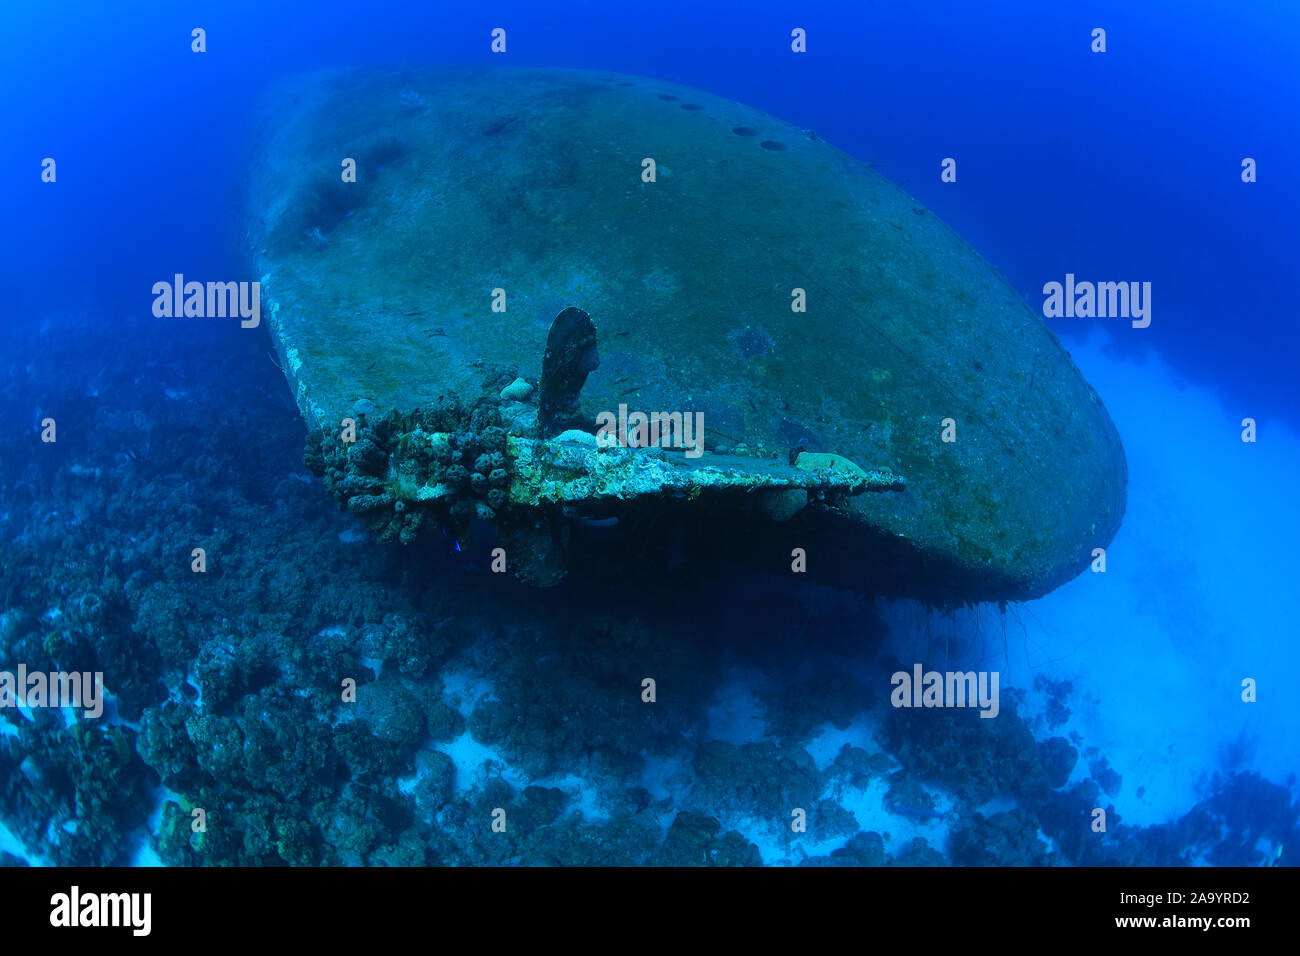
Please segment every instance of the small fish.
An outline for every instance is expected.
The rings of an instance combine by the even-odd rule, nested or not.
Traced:
[[[924,820],[942,819],[947,815],[935,809],[919,808],[910,806],[899,801],[886,798],[884,807],[892,813]]]
[[[507,117],[498,119],[483,128],[483,136],[491,136],[499,133],[515,122],[518,118],[517,114]]]

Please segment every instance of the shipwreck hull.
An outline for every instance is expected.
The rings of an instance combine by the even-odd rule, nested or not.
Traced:
[[[659,80],[568,70],[411,69],[307,76],[272,93],[259,120],[249,204],[249,248],[262,283],[263,314],[309,430],[309,460],[341,501],[387,538],[405,539],[481,516],[500,526],[525,578],[548,584],[567,566],[565,522],[625,517],[602,547],[657,552],[649,537],[674,535],[700,554],[716,552],[788,573],[793,548],[807,549],[809,577],[939,603],[1036,597],[1077,574],[1114,535],[1123,515],[1127,476],[1119,438],[1101,402],[1052,334],[985,261],[933,215],[877,173],[813,136],[741,104]],[[537,394],[550,325],[570,305],[591,315],[601,357],[577,398],[590,432],[599,413],[628,409],[704,414],[703,452],[602,447],[572,434],[560,442],[537,423]],[[507,388],[520,376],[534,387],[529,398]],[[357,441],[342,441],[344,419],[357,422]],[[356,182],[342,181],[346,160],[355,161]]]

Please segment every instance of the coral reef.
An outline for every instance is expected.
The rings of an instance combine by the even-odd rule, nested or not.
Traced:
[[[995,721],[961,710],[890,710],[879,695],[897,662],[880,653],[887,631],[874,603],[827,588],[718,566],[650,579],[610,568],[603,577],[535,592],[470,561],[433,534],[411,539],[403,554],[363,535],[362,520],[398,541],[417,514],[450,528],[518,474],[497,398],[515,370],[485,374],[483,401],[452,401],[412,416],[366,409],[355,446],[313,436],[315,478],[287,451],[302,441],[302,423],[288,398],[238,403],[234,394],[281,395],[281,384],[260,343],[239,337],[219,359],[204,338],[161,365],[147,348],[98,380],[94,403],[64,373],[122,345],[121,330],[107,322],[36,356],[0,389],[0,412],[19,417],[34,396],[80,426],[45,453],[0,460],[0,654],[33,668],[102,670],[109,697],[101,720],[44,709],[0,711],[0,819],[33,856],[61,865],[121,865],[151,854],[171,865],[755,865],[776,860],[814,866],[1262,863],[1265,846],[1299,846],[1296,805],[1286,787],[1243,772],[1224,773],[1197,808],[1165,826],[1135,827],[1120,819],[1104,792],[1121,786],[1104,758],[1060,737],[1035,739],[1010,693]],[[744,674],[756,695],[740,726],[711,733],[720,691]],[[1095,806],[1108,809],[1108,832],[1093,834],[1087,820]],[[445,497],[419,499],[431,482],[455,487]],[[807,812],[807,834],[791,832],[793,809]],[[191,551],[202,547],[207,568],[194,571]],[[349,504],[332,507],[321,481]],[[1068,687],[1050,691],[1064,709]]]
[[[304,461],[349,511],[363,518],[382,544],[397,540],[409,544],[427,522],[463,536],[473,518],[492,518],[507,506],[512,463],[499,410],[499,400],[485,396],[469,409],[454,397],[410,413],[391,411],[378,416],[359,415],[356,441],[344,443],[338,434],[321,431],[308,443]]]

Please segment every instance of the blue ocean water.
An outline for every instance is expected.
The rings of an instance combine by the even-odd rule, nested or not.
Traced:
[[[1293,279],[1300,197],[1289,164],[1300,151],[1300,12],[1290,3],[1015,3],[984,10],[965,4],[662,4],[636,11],[605,5],[279,4],[68,4],[6,11],[0,42],[0,167],[8,228],[0,239],[0,401],[13,443],[0,466],[0,670],[22,661],[102,671],[113,703],[91,732],[32,711],[4,710],[3,850],[42,863],[631,863],[702,858],[717,862],[1251,864],[1296,860],[1300,709],[1287,678],[1300,664],[1290,606],[1300,445]],[[152,283],[175,273],[248,277],[240,207],[249,181],[248,116],[275,80],[319,67],[499,63],[515,65],[579,67],[669,79],[757,107],[873,164],[966,238],[1038,312],[1046,282],[1080,279],[1151,282],[1151,326],[1110,319],[1048,320],[1113,416],[1129,457],[1129,508],[1103,574],[1086,574],[1039,601],[949,612],[728,573],[701,585],[674,617],[513,591],[504,601],[442,540],[409,552],[373,545],[302,468],[303,427],[267,336],[228,324],[162,322],[150,314]],[[999,669],[1015,732],[959,724],[928,734],[886,718],[876,665],[882,658]],[[587,643],[652,649],[693,677],[685,705],[651,733],[610,702],[618,664],[581,669]],[[360,720],[340,722],[302,703],[302,687],[331,687],[348,667],[375,674]],[[222,586],[213,594],[182,593],[191,540],[211,538]],[[508,851],[477,836],[480,814],[501,805],[523,823]],[[218,800],[242,811],[192,838],[190,810]],[[990,747],[1007,771],[977,780],[949,768]],[[1008,783],[1029,764],[1055,784],[1048,795],[1018,793]],[[1105,839],[1077,824],[1095,806],[1111,815]],[[812,820],[807,833],[788,826],[794,798]],[[59,419],[57,446],[39,440],[46,415]],[[492,28],[508,30],[508,53],[490,52]],[[958,182],[940,180],[942,158],[958,158]],[[806,30],[807,53],[791,52],[791,29]],[[57,159],[57,182],[42,182],[43,158]],[[206,30],[207,52],[191,51],[192,28]],[[554,655],[559,672],[522,666]],[[1244,159],[1255,160],[1258,181],[1242,182]],[[1257,423],[1257,441],[1242,441],[1243,419]]]

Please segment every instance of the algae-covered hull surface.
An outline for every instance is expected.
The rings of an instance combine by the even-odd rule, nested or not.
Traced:
[[[538,532],[522,546],[563,553],[566,506],[588,503],[601,518],[625,516],[624,528],[701,528],[758,565],[788,571],[793,548],[805,548],[810,575],[871,590],[947,602],[1037,596],[1077,574],[1118,529],[1124,506],[1127,470],[1118,437],[1100,400],[1051,333],[986,262],[936,217],[880,175],[813,135],[735,102],[666,82],[615,74],[560,70],[408,70],[314,75],[278,89],[260,117],[249,217],[252,253],[263,282],[263,310],[310,432],[311,456],[342,500],[392,538],[478,516]],[[536,398],[550,326],[568,306],[584,310],[597,328],[599,359],[578,396],[582,431],[592,432],[601,412],[675,412],[703,422],[702,453],[598,447],[571,433],[558,439],[537,428]],[[830,460],[859,465],[861,477],[846,483],[842,470],[812,470]],[[682,478],[656,498],[653,480],[669,473]],[[343,441],[343,420],[358,421],[358,441]]]

